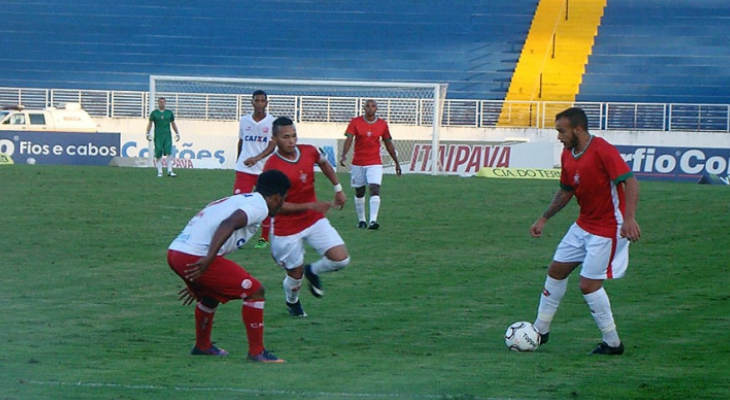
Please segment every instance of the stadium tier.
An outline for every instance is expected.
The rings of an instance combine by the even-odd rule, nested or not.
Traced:
[[[0,87],[77,88],[82,89],[147,90],[149,75],[188,75],[255,78],[318,79],[427,82],[448,82],[450,98],[503,99],[538,0],[500,0],[488,1],[456,0],[448,2],[334,1],[303,2],[291,0],[250,3],[233,1],[165,3],[152,3],[140,0],[60,2],[53,0],[11,3],[3,5],[3,35],[0,40],[4,56],[0,61]]]
[[[705,0],[701,1],[681,0],[608,0],[605,11],[586,70],[577,100],[584,101],[681,103],[730,103],[730,49],[727,45],[727,38],[730,34],[730,3],[726,0]]]
[[[236,1],[156,3],[141,0],[60,2],[53,0],[3,2],[3,34],[0,38],[0,87],[84,89],[146,91],[150,74],[250,78],[313,79],[449,83],[449,99],[605,102],[688,103],[730,103],[730,48],[725,44],[730,30],[730,6],[727,0],[541,0],[455,0],[447,2],[422,2],[327,0],[314,2],[290,0],[250,3]],[[529,68],[526,76],[515,74],[520,58],[532,50],[525,44],[532,26],[539,25],[537,10],[553,8],[570,10],[570,17],[587,25],[589,8],[605,4],[593,46],[588,48],[589,58],[573,68],[578,75],[568,79],[567,64],[560,68]],[[557,51],[564,49],[566,41],[558,34]],[[526,90],[518,84],[521,79],[531,85]],[[555,83],[548,80],[550,74],[561,76]],[[548,50],[533,50],[542,59]],[[532,87],[540,81],[540,94]],[[518,97],[507,96],[509,89]],[[556,23],[541,21],[552,27]]]

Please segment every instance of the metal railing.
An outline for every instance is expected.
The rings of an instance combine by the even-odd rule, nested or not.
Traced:
[[[585,109],[589,119],[590,129],[597,130],[730,132],[730,104],[571,102],[507,101],[446,99],[443,106],[442,127],[509,128],[552,128],[554,115],[565,108],[576,106]],[[21,105],[30,108],[60,107],[65,103],[79,103],[93,117],[130,118],[148,118],[148,92],[20,88],[0,88],[0,106]],[[361,114],[363,99],[353,97],[273,96],[269,97],[269,112],[274,115],[288,115],[298,122],[324,122],[347,123],[352,117]],[[178,119],[237,120],[243,115],[252,111],[249,94],[217,94],[165,93],[168,107],[175,112]],[[378,99],[380,116],[395,124],[431,126],[433,101],[429,99],[399,98]]]

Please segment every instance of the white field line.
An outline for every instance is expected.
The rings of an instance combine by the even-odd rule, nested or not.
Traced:
[[[526,400],[528,399],[508,398],[479,397],[468,395],[431,395],[426,394],[424,395],[389,393],[369,393],[347,392],[315,392],[280,390],[227,387],[203,387],[181,386],[137,385],[112,383],[92,382],[63,382],[41,381],[30,380],[25,383],[36,385],[49,386],[73,386],[89,388],[101,388],[131,390],[150,390],[192,392],[221,392],[240,393],[275,396],[313,396],[339,398],[368,398],[387,399],[391,398],[396,399],[400,398],[425,399],[442,399],[459,398],[462,396],[466,399],[475,400]]]

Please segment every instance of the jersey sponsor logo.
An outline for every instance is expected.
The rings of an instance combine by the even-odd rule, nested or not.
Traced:
[[[267,143],[269,138],[266,136],[249,135],[245,135],[244,137],[244,141],[251,142],[256,142]]]
[[[694,180],[703,175],[712,174],[726,176],[730,175],[730,149],[717,148],[656,147],[652,146],[615,146],[636,176],[651,179]]]
[[[237,240],[236,244],[237,248],[240,248],[245,245],[246,241],[244,238],[241,238]]]

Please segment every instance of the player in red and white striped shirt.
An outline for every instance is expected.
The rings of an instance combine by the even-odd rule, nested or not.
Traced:
[[[624,347],[618,335],[608,297],[603,287],[603,280],[620,278],[624,275],[628,265],[628,250],[630,242],[639,240],[641,232],[635,217],[639,193],[639,184],[632,172],[615,147],[603,139],[592,135],[588,131],[588,123],[586,113],[580,108],[569,108],[556,115],[556,127],[558,138],[564,145],[561,161],[562,168],[559,189],[546,211],[529,229],[533,237],[540,237],[547,220],[561,210],[575,195],[580,208],[579,217],[571,227],[558,246],[550,266],[539,305],[535,326],[540,333],[543,345],[548,340],[551,322],[566,291],[569,274],[582,263],[580,273],[580,288],[603,337],[603,341],[593,350],[591,354],[619,355],[624,353]]]

